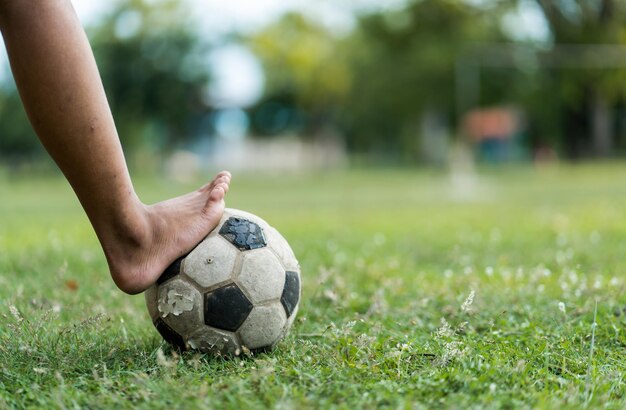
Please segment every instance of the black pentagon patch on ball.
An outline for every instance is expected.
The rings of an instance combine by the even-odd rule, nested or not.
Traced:
[[[286,271],[285,285],[283,291],[281,298],[281,302],[285,310],[288,318],[290,317],[297,305],[299,300],[300,288],[300,283],[299,276],[297,272],[290,271]]]
[[[235,284],[233,284],[215,290],[205,295],[204,311],[205,313],[204,318],[206,325],[229,331],[236,331],[249,315],[253,308],[252,304]]]
[[[181,270],[181,265],[184,258],[185,257],[181,257],[168,266],[158,279],[157,284],[159,285],[179,274]]]
[[[181,335],[180,335],[164,322],[161,318],[157,318],[154,322],[154,325],[163,338],[166,342],[182,351],[186,350],[186,346],[183,339]]]
[[[230,217],[223,225],[218,233],[232,244],[242,251],[255,249],[265,247],[267,244],[262,228],[255,223],[243,218],[235,217]]]

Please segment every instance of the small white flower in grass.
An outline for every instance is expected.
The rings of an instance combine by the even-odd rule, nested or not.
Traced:
[[[15,320],[19,323],[23,321],[23,317],[21,315],[19,311],[14,305],[10,305],[9,308],[10,313],[11,313]]]
[[[398,269],[400,266],[400,261],[395,257],[394,257],[389,260],[387,265],[389,269]]]
[[[162,350],[159,348],[156,353],[156,360],[158,365],[164,368],[172,368],[176,366],[176,362],[167,358]]]
[[[597,244],[600,242],[601,238],[601,236],[599,232],[597,231],[593,231],[590,235],[590,240],[592,244]]]
[[[493,242],[500,242],[502,237],[501,233],[499,229],[493,229],[490,234],[490,240]]]
[[[380,233],[379,233],[374,236],[373,241],[374,245],[379,246],[383,245],[386,241],[386,237],[384,234]]]
[[[32,369],[34,370],[33,371],[38,374],[45,374],[49,371],[47,370],[49,369],[36,367]]]
[[[338,295],[334,290],[330,289],[326,289],[323,293],[323,296],[330,301],[330,302],[335,303],[339,300],[339,296]]]
[[[475,291],[473,289],[461,306],[461,311],[464,312],[468,312],[470,309],[474,299],[475,295]]]
[[[494,268],[490,266],[489,266],[487,267],[486,267],[485,271],[486,275],[490,277],[493,276],[494,270]]]
[[[455,330],[455,333],[464,333],[466,328],[469,324],[470,323],[466,321],[460,323]]]
[[[562,302],[558,302],[558,307],[559,311],[561,311],[565,316],[566,314],[566,308],[564,303]]]
[[[355,341],[355,345],[360,348],[368,348],[372,346],[376,341],[376,338],[363,333],[357,337]]]
[[[494,394],[496,390],[497,386],[495,383],[491,383],[489,386],[489,390],[491,394]]]
[[[595,289],[600,289],[602,286],[602,281],[601,277],[597,276],[594,282],[593,287]]]
[[[463,346],[461,342],[455,341],[445,343],[443,347],[444,349],[442,356],[438,359],[439,365],[444,366],[448,364],[456,358],[463,356]]]
[[[446,319],[442,317],[440,322],[441,324],[440,326],[435,332],[436,337],[440,338],[445,337],[450,337],[454,335],[454,331],[446,320]]]

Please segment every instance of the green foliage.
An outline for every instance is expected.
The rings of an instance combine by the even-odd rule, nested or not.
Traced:
[[[553,42],[558,45],[599,46],[599,55],[581,51],[571,51],[576,54],[573,67],[537,73],[538,81],[550,86],[540,92],[541,97],[559,96],[551,105],[554,116],[550,120],[560,128],[559,139],[570,156],[586,156],[590,154],[608,154],[597,151],[593,126],[593,118],[588,114],[599,104],[607,104],[611,110],[620,105],[626,98],[626,67],[611,67],[610,62],[617,55],[624,55],[624,48],[620,51],[608,48],[602,49],[602,46],[626,46],[626,4],[620,1],[610,0],[577,0],[569,2],[559,2],[537,1],[548,23]],[[594,59],[601,63],[606,62],[609,66],[590,69],[584,66],[594,63]],[[624,130],[616,130],[623,135],[612,136],[616,143],[625,138]],[[580,63],[581,67],[576,67],[574,63]]]
[[[368,171],[279,177],[239,176],[229,194],[228,205],[260,214],[287,236],[301,262],[304,288],[300,313],[292,333],[273,353],[228,360],[187,353],[178,356],[163,343],[151,324],[141,296],[129,297],[114,289],[97,241],[69,187],[63,179],[0,178],[0,355],[0,407],[63,408],[381,408],[624,408],[626,401],[624,374],[625,282],[622,265],[626,223],[621,216],[626,203],[622,176],[626,167],[618,165],[484,171],[477,174],[473,191],[450,184],[449,176],[405,171]],[[161,180],[138,180],[139,193],[147,203],[191,189]],[[597,327],[592,327],[597,300]]]
[[[296,107],[308,114],[312,112],[316,119],[339,126],[347,139],[348,147],[355,152],[397,153],[404,150],[415,151],[416,137],[413,129],[418,125],[422,111],[432,110],[453,121],[455,102],[454,74],[456,58],[475,42],[501,40],[498,17],[503,9],[497,3],[486,6],[473,6],[468,3],[449,0],[410,1],[403,9],[358,16],[356,30],[344,37],[330,32],[322,26],[297,15],[289,15],[252,38],[251,43],[262,61],[269,80],[266,89],[268,97],[286,91],[294,94]]]
[[[9,157],[15,159],[29,157],[41,152],[42,148],[29,122],[21,102],[19,95],[14,87],[4,87],[0,89],[0,156]]]
[[[626,146],[624,128],[616,125],[626,96],[626,69],[611,66],[611,61],[623,61],[623,49],[612,48],[576,49],[571,46],[607,44],[619,46],[626,44],[626,5],[614,0],[536,1],[537,12],[544,14],[550,34],[544,41],[534,42],[511,38],[515,28],[504,27],[521,2],[502,1],[468,2],[449,0],[415,0],[406,2],[404,7],[358,15],[355,29],[347,35],[340,36],[301,16],[291,15],[254,36],[251,42],[264,64],[268,76],[267,95],[269,101],[288,92],[296,109],[313,117],[307,120],[317,123],[308,132],[320,130],[320,122],[340,128],[352,152],[389,156],[395,160],[402,158],[414,161],[419,155],[420,128],[425,114],[438,116],[453,134],[463,110],[496,105],[513,105],[521,108],[527,119],[530,148],[547,145],[559,149],[568,157],[610,154],[619,145]],[[458,93],[464,91],[457,82],[455,66],[459,61],[478,67],[478,107],[463,107]],[[484,64],[480,53],[491,46],[499,50],[519,48],[523,52],[488,55],[489,64]],[[602,121],[607,124],[610,142],[601,133]],[[329,83],[319,79],[333,79]]]
[[[351,145],[357,150],[400,151],[414,148],[406,144],[418,137],[413,133],[408,141],[401,137],[418,125],[422,113],[430,110],[440,114],[454,122],[455,96],[455,65],[457,58],[476,43],[496,41],[502,37],[499,31],[497,8],[487,10],[463,2],[443,0],[412,1],[405,9],[380,14],[366,15],[359,19],[358,29],[351,40],[352,66],[355,77],[345,112],[346,127]]]
[[[536,0],[549,24],[553,38],[556,43],[573,44],[606,44],[623,42],[626,38],[626,29],[624,25],[626,21],[626,6],[623,2],[614,0],[575,0],[567,2],[555,2]]]
[[[122,2],[90,31],[90,37],[113,114],[125,148],[136,149],[143,144],[160,148],[171,148],[188,136],[190,121],[205,110],[201,98],[208,81],[207,67],[201,61],[206,50],[194,30],[193,21],[183,2],[171,0],[148,1],[144,0],[130,0]]]
[[[286,124],[279,128],[293,128],[304,125],[304,129],[300,130],[305,136],[318,134],[327,123],[333,120],[337,109],[345,100],[350,88],[352,76],[348,62],[338,40],[326,28],[295,13],[289,13],[273,24],[257,33],[248,40],[249,45],[263,63],[266,79],[266,97],[258,106],[253,108],[253,126],[260,132],[272,132],[272,122],[282,122]],[[280,115],[293,117],[281,121]]]
[[[341,58],[336,47],[336,39],[323,27],[298,14],[290,13],[277,22],[253,36],[250,42],[254,52],[265,63],[266,85],[270,94],[280,92],[294,93],[298,98],[298,104],[307,110],[318,109],[328,103],[335,103],[344,97],[350,85],[350,74],[345,59]]]
[[[124,149],[129,153],[141,148],[167,150],[183,142],[192,132],[194,122],[208,110],[201,99],[209,80],[206,59],[207,45],[199,38],[194,25],[196,20],[188,11],[185,2],[170,0],[125,0],[116,2],[112,11],[87,30]],[[13,84],[0,89],[0,154],[4,157],[29,157],[42,151],[24,112],[18,95]]]

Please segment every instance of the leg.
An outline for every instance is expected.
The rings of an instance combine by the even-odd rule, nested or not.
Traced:
[[[103,248],[113,279],[120,289],[129,293],[138,293],[149,287],[173,260],[192,249],[219,222],[224,208],[224,196],[228,189],[231,175],[227,172],[219,173],[213,181],[196,191],[184,196],[150,206],[143,205],[135,193],[92,52],[85,34],[69,0],[22,0],[0,2],[0,27],[8,52],[13,74],[31,123],[43,144],[67,178],[86,212]]]

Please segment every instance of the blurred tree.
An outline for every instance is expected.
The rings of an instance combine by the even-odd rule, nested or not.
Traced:
[[[15,85],[11,83],[0,88],[0,156],[6,160],[19,161],[31,158],[43,152],[43,148],[39,142],[28,120]]]
[[[560,98],[561,104],[553,104],[556,120],[561,124],[563,149],[570,158],[593,155],[604,156],[611,154],[618,140],[615,129],[616,120],[613,115],[616,105],[623,105],[626,95],[626,67],[612,66],[615,57],[624,61],[626,57],[626,48],[606,47],[606,45],[626,46],[626,2],[614,0],[578,0],[562,1],[536,0],[548,23],[552,38],[556,58],[567,59],[575,61],[568,69],[551,70],[546,73],[543,80]],[[570,48],[562,48],[563,43]]]
[[[452,121],[455,107],[454,86],[455,63],[457,56],[474,42],[501,40],[499,21],[495,16],[501,14],[501,2],[496,1],[480,6],[455,0],[413,0],[401,9],[361,15],[357,19],[355,29],[347,36],[341,37],[297,14],[290,14],[250,39],[254,50],[261,59],[267,76],[266,93],[267,100],[259,105],[260,112],[270,111],[267,106],[273,107],[276,118],[287,113],[278,109],[279,105],[294,104],[300,112],[306,112],[305,124],[315,124],[314,129],[319,129],[330,123],[339,125],[350,150],[359,153],[381,153],[396,156],[401,152],[414,159],[419,145],[416,129],[424,112],[431,112],[447,121]]]
[[[452,0],[421,0],[410,2],[404,9],[360,17],[356,32],[349,41],[352,52],[352,66],[355,76],[344,117],[350,145],[355,151],[402,152],[412,160],[419,152],[417,127],[424,113],[430,113],[449,123],[454,122],[455,98],[455,64],[458,56],[476,43],[500,41],[503,37],[500,30],[499,17],[504,10],[498,1],[480,5]]]
[[[343,101],[350,87],[351,75],[347,60],[338,49],[338,40],[325,27],[308,20],[300,14],[289,13],[276,22],[248,39],[252,49],[261,60],[264,67],[266,79],[266,97],[253,110],[253,125],[260,132],[279,132],[286,129],[304,127],[300,131],[305,135],[316,135],[331,121],[338,106]]]
[[[110,12],[88,29],[90,39],[120,136],[122,143],[127,151],[132,152],[142,146],[150,146],[160,149],[168,149],[183,141],[189,133],[190,122],[206,111],[202,98],[208,82],[208,68],[206,62],[206,48],[194,30],[194,20],[182,1],[175,0],[118,0]],[[8,85],[0,89],[0,156],[22,157],[29,156],[42,150],[29,124],[14,86]]]
[[[167,149],[183,141],[187,135],[192,118],[206,109],[201,100],[208,81],[205,46],[194,31],[193,19],[182,1],[174,0],[125,0],[118,3],[111,13],[105,16],[89,33],[102,78],[123,145],[128,149],[132,150],[144,145]]]

